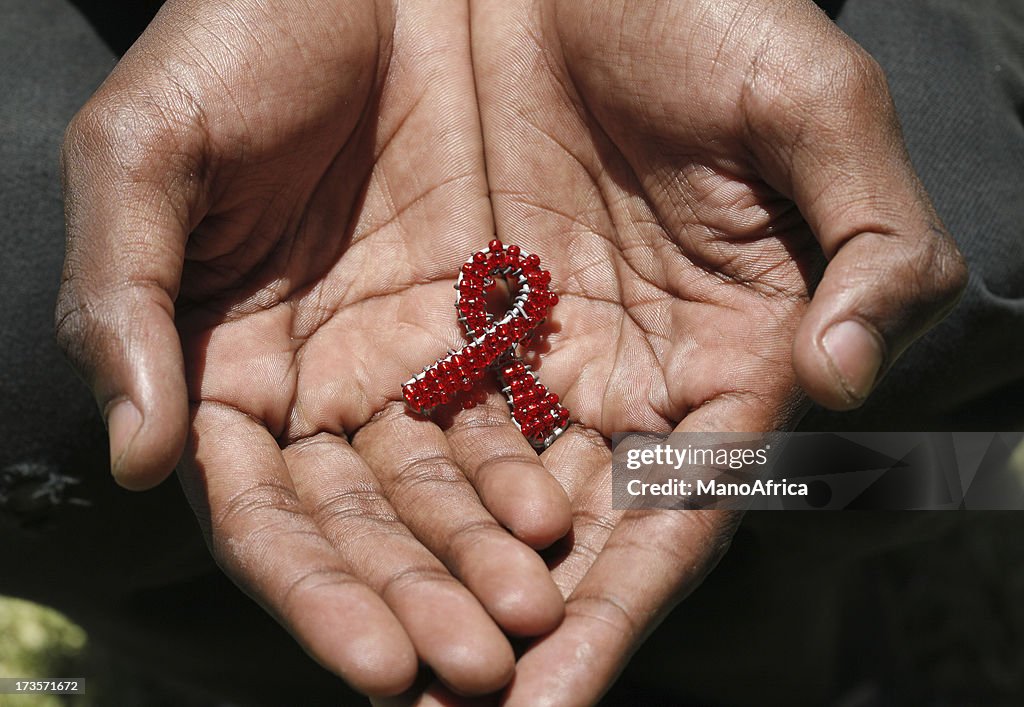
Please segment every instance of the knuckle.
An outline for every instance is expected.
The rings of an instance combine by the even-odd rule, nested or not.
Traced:
[[[603,454],[610,454],[611,450],[611,442],[598,430],[590,426],[578,423],[570,426],[564,434],[572,436],[576,442],[586,447],[591,451]]]
[[[696,528],[707,562],[712,563],[716,562],[729,548],[742,520],[743,513],[735,511],[711,510],[700,510],[687,514],[674,514],[676,522],[680,522],[679,515],[690,516],[689,520]]]
[[[302,515],[300,502],[291,489],[281,483],[271,480],[264,480],[248,486],[227,499],[212,516],[212,526],[217,531],[230,533],[234,526],[248,524],[250,519],[269,513],[280,513],[289,518],[293,518]]]
[[[66,267],[58,293],[54,314],[53,330],[57,345],[69,360],[84,373],[92,361],[103,354],[113,351],[133,332],[145,330],[148,309],[155,304],[170,313],[173,306],[161,285],[140,281],[128,281],[116,287],[101,289],[87,282],[70,267]]]
[[[509,537],[497,524],[494,520],[489,518],[473,519],[465,522],[453,529],[447,540],[444,555],[453,557],[458,556],[464,551],[481,543],[490,538],[504,538]]]
[[[778,122],[802,141],[825,135],[840,140],[852,130],[894,130],[897,124],[895,112],[884,71],[875,59],[851,39],[830,37],[830,50],[826,52],[815,50],[789,54],[787,60],[763,59],[757,63],[756,81],[748,77],[743,104],[752,117],[757,133],[770,133]]]
[[[958,301],[967,284],[968,271],[965,259],[952,238],[937,226],[931,226],[931,237],[922,238],[919,254],[912,266],[916,270],[919,296],[926,304],[941,307],[944,313]]]
[[[314,568],[302,567],[283,579],[280,597],[278,603],[286,613],[293,611],[301,611],[305,599],[311,592],[315,592],[324,587],[337,588],[343,586],[360,586],[359,582],[344,570],[336,567],[324,567]]]
[[[65,354],[73,358],[83,332],[88,312],[70,279],[63,279],[58,294],[54,316],[54,332],[58,346]]]
[[[58,346],[68,359],[83,373],[87,373],[90,356],[89,352],[109,350],[116,338],[105,334],[117,330],[112,313],[100,314],[104,307],[100,299],[89,295],[84,289],[81,278],[66,274],[60,286],[54,313],[54,335]]]
[[[440,564],[431,562],[409,566],[393,574],[386,579],[379,588],[378,594],[387,601],[393,594],[402,595],[406,594],[409,589],[415,586],[431,585],[444,586],[456,588],[459,584]]]
[[[820,95],[824,96],[837,127],[842,130],[879,131],[898,132],[898,123],[885,72],[879,63],[865,50],[851,41],[848,46],[828,63],[828,68],[819,78],[822,83],[818,87]]]
[[[385,494],[389,496],[409,496],[409,502],[414,503],[419,499],[412,497],[422,494],[428,494],[437,489],[439,484],[456,484],[465,482],[464,478],[447,458],[439,455],[433,455],[415,458],[407,462],[391,483]]]
[[[451,429],[451,434],[463,435],[502,428],[509,426],[510,418],[507,405],[504,400],[496,400],[492,395],[481,404],[460,413]]]
[[[62,151],[66,164],[73,166],[77,161],[101,159],[106,156],[120,155],[122,163],[132,155],[123,152],[143,143],[151,143],[158,134],[157,130],[145,123],[143,114],[128,103],[117,98],[93,97],[72,119],[66,131]],[[133,149],[135,155],[141,154],[141,150]]]
[[[602,625],[612,630],[623,641],[628,644],[637,636],[642,633],[642,628],[631,613],[627,603],[615,595],[606,590],[596,590],[583,594],[578,594],[573,597],[566,609],[567,616],[585,619]]]
[[[508,451],[499,451],[484,459],[475,469],[475,478],[482,478],[495,469],[501,468],[502,466],[510,464],[530,465],[543,470],[536,455],[532,456]]]
[[[329,530],[336,530],[338,534],[347,537],[353,536],[357,524],[366,521],[388,524],[398,522],[397,516],[376,488],[347,490],[341,493],[328,495],[317,503],[311,510],[311,515],[317,524]]]
[[[859,102],[867,96],[888,92],[884,71],[875,59],[858,44],[844,36],[831,38],[829,50],[825,52],[816,51],[803,54],[800,64],[803,90],[808,98],[824,99],[830,103],[846,104]]]
[[[268,575],[281,573],[287,567],[293,556],[292,548],[302,545],[315,546],[323,542],[323,538],[296,518],[285,516],[272,521],[248,527],[241,533],[237,529],[214,526],[209,544],[212,558],[219,569],[237,580],[245,582],[258,582],[264,570]]]
[[[82,107],[71,119],[65,129],[61,145],[61,156],[65,166],[84,154],[89,148],[101,139],[105,132],[105,122],[102,116],[103,109],[97,99],[93,98]]]
[[[108,91],[97,94],[73,117],[66,128],[61,150],[65,189],[72,192],[80,186],[79,182],[101,172],[121,183],[147,183],[153,181],[155,172],[190,175],[190,179],[203,180],[208,177],[209,166],[206,162],[209,146],[205,117],[198,104],[177,87],[161,88],[155,79],[153,85],[130,95],[126,92]]]
[[[698,575],[703,576],[727,550],[742,518],[742,514],[734,511],[708,510],[697,510],[685,513],[659,510],[635,510],[628,512],[628,520],[638,528],[643,528],[642,540],[626,539],[615,542],[618,547],[632,548],[635,553],[651,553],[653,561],[678,568],[689,567],[696,570]]]
[[[858,45],[852,43],[846,52],[842,53],[834,68],[837,78],[841,79],[841,84],[849,89],[851,94],[888,94],[888,88],[885,73],[880,64],[866,51]]]
[[[612,533],[617,523],[617,519],[609,513],[594,511],[587,509],[580,509],[573,512],[573,520],[576,534],[582,537],[600,537],[602,542]]]

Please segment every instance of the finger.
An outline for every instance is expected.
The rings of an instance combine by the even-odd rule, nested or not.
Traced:
[[[629,511],[621,519],[593,565],[568,601],[565,620],[555,632],[537,642],[520,660],[506,702],[512,705],[556,704],[563,705],[594,705],[623,669],[632,653],[682,596],[698,584],[721,553],[735,523],[725,511]]]
[[[623,669],[633,652],[673,607],[700,583],[724,552],[740,518],[740,513],[720,511],[651,511],[633,510],[623,513],[593,564],[567,601],[566,618],[556,631],[537,642],[517,663],[516,677],[509,689],[506,702],[511,705],[543,704],[586,705],[595,703]],[[770,414],[738,397],[714,399],[685,420],[676,431],[748,429],[764,429]]]
[[[176,179],[178,174],[200,173],[199,165],[180,156],[192,154],[190,146],[177,144],[162,127],[129,107],[94,102],[81,111],[68,129],[63,154],[67,224],[66,258],[56,313],[57,338],[73,364],[90,386],[108,425],[112,470],[116,480],[126,488],[143,489],[159,483],[171,472],[183,448],[189,420],[181,348],[174,322],[174,302],[180,280],[186,239],[190,228],[189,209],[195,198],[195,183]]]
[[[520,431],[513,424],[504,397],[492,394],[481,404],[458,413],[445,433],[455,461],[463,470],[485,506],[497,520],[523,542],[536,549],[548,547],[568,532],[572,522],[569,501],[563,488],[547,470],[535,451]]]
[[[830,260],[794,341],[794,363],[800,383],[817,402],[836,410],[859,406],[903,350],[950,311],[967,282],[964,261],[935,213],[909,161],[883,72],[876,62],[815,12],[816,20],[829,27],[830,52],[797,64],[815,68],[793,73],[789,64],[766,68],[750,92],[748,116],[756,152],[770,180],[794,199]]]
[[[483,507],[478,496],[455,463],[443,432],[432,422],[406,413],[403,405],[393,404],[361,429],[352,445],[376,473],[387,497],[402,520],[420,541],[468,587],[502,628],[513,635],[536,635],[555,628],[562,616],[563,601],[543,562],[535,552],[505,531]]]
[[[180,477],[207,537],[217,563],[240,587],[273,615],[296,639],[312,657],[363,693],[389,695],[407,689],[417,674],[416,653],[400,622],[375,591],[354,577],[337,552],[305,512],[292,487],[280,448],[267,430],[240,411],[210,403],[202,403],[195,412],[190,448]]]
[[[511,676],[512,660],[507,641],[475,598],[410,533],[387,502],[371,471],[347,443],[329,434],[321,434],[288,447],[284,452],[299,498],[340,557],[344,558],[353,573],[384,599],[407,632],[418,654],[448,686],[463,694],[484,694],[501,688]]]
[[[621,512],[611,509],[612,487],[610,474],[611,450],[606,439],[595,431],[572,424],[543,455],[543,461],[572,499],[572,533],[565,541],[552,548],[546,555],[552,577],[564,597],[568,598],[593,564],[611,533]]]

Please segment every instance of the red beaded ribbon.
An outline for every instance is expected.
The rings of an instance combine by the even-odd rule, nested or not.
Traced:
[[[527,365],[517,356],[516,349],[544,320],[550,310],[558,301],[557,295],[549,289],[550,273],[540,268],[539,256],[526,254],[516,245],[505,246],[497,239],[490,242],[487,250],[475,253],[462,267],[455,287],[460,293],[456,306],[461,322],[471,343],[433,363],[403,385],[403,396],[412,410],[423,412],[452,401],[460,392],[467,391],[490,370],[495,371],[510,408],[513,421],[535,448],[543,449],[552,443],[568,425],[569,411],[559,404],[558,395],[549,392]],[[499,320],[487,311],[485,292],[494,289],[496,275],[502,275],[515,292],[510,309]]]

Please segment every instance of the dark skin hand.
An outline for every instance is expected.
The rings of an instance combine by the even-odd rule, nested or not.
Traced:
[[[566,620],[519,657],[514,682],[502,698],[508,704],[586,705],[598,700],[651,629],[710,572],[738,524],[739,514],[713,511],[612,511],[609,438],[625,432],[760,431],[790,427],[799,416],[805,393],[834,410],[858,406],[903,349],[947,312],[965,285],[965,264],[931,207],[909,163],[883,77],[876,64],[809,2],[714,2],[621,4],[612,2],[563,3],[490,1],[472,4],[474,60],[497,233],[506,239],[549,254],[561,298],[540,372],[579,420],[542,458],[569,494],[574,514],[574,546],[552,572],[567,600]],[[423,705],[451,697],[437,685],[417,698]]]
[[[512,650],[503,635],[544,636],[521,656],[504,698],[513,703],[588,704],[602,695],[647,633],[714,565],[739,520],[735,513],[611,511],[609,438],[626,431],[772,430],[793,424],[806,394],[836,410],[858,406],[902,349],[949,310],[965,282],[964,265],[913,174],[878,67],[807,1],[622,4],[517,2],[337,4],[323,0],[276,11],[224,2],[171,2],[69,129],[65,152],[70,247],[57,317],[60,340],[94,389],[109,424],[115,478],[132,489],[158,484],[185,450],[179,474],[221,567],[282,622],[316,659],[367,694],[388,695],[407,689],[422,659],[442,681],[417,698],[424,701],[499,690],[512,678]],[[451,309],[455,271],[494,234],[542,256],[562,299],[545,330],[541,377],[574,414],[574,426],[538,460],[511,423],[501,398],[433,421],[408,414],[398,400],[401,381],[462,339]],[[556,541],[572,524],[573,546],[549,574],[534,550]]]
[[[286,626],[315,659],[367,694],[393,694],[409,687],[422,660],[452,689],[470,694],[499,690],[513,675],[514,655],[505,634],[534,636],[553,629],[563,617],[563,600],[536,551],[564,535],[571,521],[567,497],[512,425],[471,434],[465,443],[487,450],[460,466],[437,424],[406,412],[399,400],[401,381],[461,337],[452,311],[454,274],[465,257],[493,235],[469,52],[468,8],[462,5],[339,3],[325,1],[276,7],[228,2],[170,2],[69,129],[65,153],[69,245],[58,315],[58,337],[92,386],[109,425],[114,476],[128,488],[148,488],[169,474],[184,449],[179,475],[220,566]]]

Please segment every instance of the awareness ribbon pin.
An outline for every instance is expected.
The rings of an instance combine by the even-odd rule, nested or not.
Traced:
[[[417,412],[425,412],[451,401],[461,392],[467,391],[490,370],[494,370],[509,406],[513,422],[535,448],[541,450],[550,445],[568,426],[569,411],[560,405],[558,395],[547,391],[534,372],[517,356],[516,349],[544,320],[559,298],[550,288],[550,272],[541,269],[538,255],[523,253],[517,245],[505,246],[496,238],[489,243],[487,250],[475,252],[462,267],[455,286],[459,293],[457,308],[460,321],[471,343],[436,361],[403,385],[403,396],[410,408]],[[500,319],[488,312],[485,293],[494,288],[496,275],[502,275],[515,292],[510,308]]]

